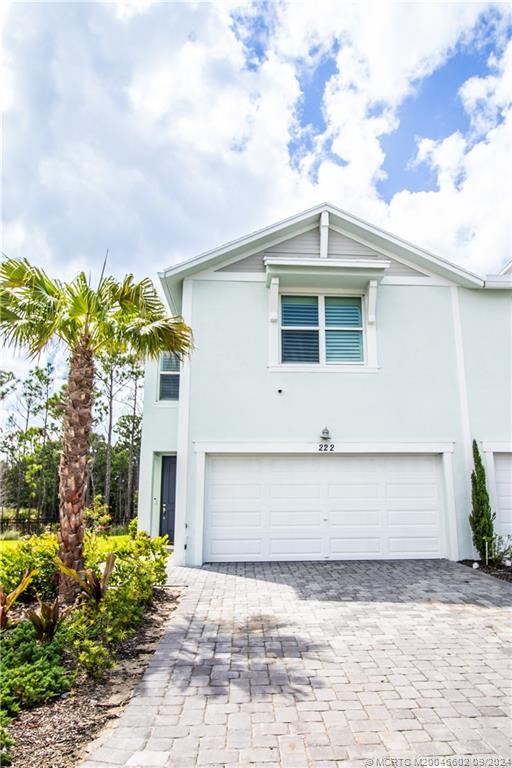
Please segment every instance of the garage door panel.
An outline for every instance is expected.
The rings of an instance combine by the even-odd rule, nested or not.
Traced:
[[[254,526],[259,528],[262,524],[262,514],[259,510],[253,511],[245,511],[242,514],[238,509],[233,511],[222,511],[212,513],[211,522],[212,529],[217,528],[234,527],[242,525],[245,527],[250,526]]]
[[[429,537],[419,538],[416,534],[408,538],[404,536],[389,539],[389,550],[390,556],[398,556],[408,555],[412,557],[421,557],[429,555],[439,557],[439,541],[438,537]]]
[[[330,540],[330,551],[331,555],[352,555],[360,558],[367,557],[374,557],[382,553],[382,541],[377,537],[372,538],[367,536],[363,537],[352,536],[340,538],[332,537]]]
[[[302,483],[293,484],[288,482],[288,483],[282,485],[270,484],[270,495],[271,499],[277,499],[282,498],[291,499],[314,498],[318,499],[321,495],[321,489],[320,485],[316,484],[315,485]]]
[[[432,499],[436,497],[437,493],[436,486],[432,483],[411,482],[410,479],[408,482],[396,483],[386,483],[386,497],[389,499],[411,499],[415,500],[419,498],[425,498]]]
[[[503,453],[501,454],[497,453],[494,458],[495,464],[496,500],[497,504],[496,515],[496,530],[502,536],[512,535],[512,455]]]
[[[323,543],[321,538],[280,538],[274,537],[270,539],[270,555],[273,556],[281,555],[286,556],[294,555],[297,559],[308,559],[316,556],[317,560],[322,558],[322,545]]]
[[[405,510],[388,510],[388,523],[391,525],[407,525],[412,522],[415,525],[429,525],[438,526],[438,514],[437,510],[429,509],[425,510],[421,509],[413,511],[409,508]]]
[[[217,559],[222,559],[224,557],[228,557],[236,559],[243,559],[248,556],[256,556],[262,554],[262,547],[260,539],[239,538],[233,539],[217,539],[213,538],[211,541],[211,555]]]
[[[274,456],[264,455],[257,457],[215,457],[212,462],[208,458],[205,503],[204,560],[294,560],[423,557],[441,557],[440,519],[442,511],[440,460],[433,456],[350,456],[342,455]]]
[[[376,498],[378,494],[378,484],[369,482],[365,483],[347,483],[329,483],[328,488],[328,494],[329,498],[349,499],[372,498]]]
[[[244,485],[239,483],[235,483],[231,484],[227,483],[221,484],[216,483],[213,491],[212,498],[215,499],[259,499],[261,495],[261,485],[251,484]]]
[[[379,526],[381,514],[379,510],[374,509],[370,510],[337,510],[329,510],[328,516],[329,522],[331,526],[343,526],[358,525],[365,526],[372,525]]]
[[[289,509],[287,510],[270,510],[270,522],[272,526],[287,526],[320,525],[322,520],[321,511],[309,508],[308,509],[298,510]]]

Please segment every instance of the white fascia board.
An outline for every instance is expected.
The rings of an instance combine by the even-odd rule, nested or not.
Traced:
[[[503,442],[489,441],[482,441],[481,445],[483,452],[502,453],[512,453],[512,442],[502,441]]]
[[[171,311],[173,315],[179,315],[181,309],[180,302],[175,301],[175,299],[171,293],[164,273],[160,272],[158,274],[163,290]],[[182,286],[182,282],[180,280],[180,286]],[[180,291],[180,298],[181,296],[181,289]]]
[[[390,261],[370,259],[341,259],[331,258],[327,259],[319,258],[310,258],[292,257],[289,256],[285,257],[264,257],[264,264],[269,267],[291,266],[296,267],[318,267],[322,269],[337,268],[355,269],[384,270],[390,266]]]
[[[484,287],[485,289],[500,290],[508,290],[512,289],[512,274],[502,273],[498,275],[486,275]]]

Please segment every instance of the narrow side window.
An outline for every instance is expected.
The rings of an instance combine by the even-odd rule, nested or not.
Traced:
[[[159,379],[159,400],[179,400],[180,365],[180,361],[173,353],[165,352],[160,356]]]

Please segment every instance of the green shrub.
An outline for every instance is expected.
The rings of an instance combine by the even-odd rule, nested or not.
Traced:
[[[138,528],[138,517],[136,516],[129,521],[128,528],[128,532],[131,538],[135,538],[137,534]]]
[[[7,715],[4,711],[0,709],[0,765],[10,765],[12,761],[12,757],[8,750],[14,743],[7,729],[11,719]]]
[[[7,529],[0,533],[0,540],[7,541],[14,541],[19,540],[21,536],[20,531],[13,529]]]
[[[34,598],[37,592],[44,599],[50,599],[56,596],[58,587],[57,569],[54,560],[58,553],[59,547],[56,534],[44,533],[23,541],[17,546],[4,552],[0,556],[0,581],[6,592],[10,592],[21,580],[26,570],[38,570],[26,592],[25,596]]]
[[[92,507],[86,507],[84,510],[84,516],[86,527],[98,533],[105,531],[109,528],[112,517],[108,512],[109,506],[108,504],[103,504],[101,494],[96,494],[94,498]]]
[[[16,714],[20,709],[35,706],[69,689],[74,682],[74,674],[63,667],[63,649],[61,643],[54,641],[42,644],[38,641],[33,626],[27,621],[22,621],[13,629],[4,633],[2,637],[2,663],[0,671],[0,699],[3,709],[8,716]]]
[[[153,540],[144,534],[138,534],[136,538],[120,544],[116,551],[117,558],[110,580],[110,586],[100,602],[87,601],[74,611],[58,632],[66,646],[72,650],[79,668],[94,677],[100,677],[113,663],[116,649],[120,643],[133,634],[143,620],[145,608],[152,596],[155,584],[165,583],[166,577],[165,567],[168,554],[165,537]],[[88,563],[100,556],[96,551],[90,551]]]
[[[154,584],[165,584],[167,579],[166,565],[169,554],[167,547],[168,538],[167,536],[151,538],[143,531],[139,531],[135,537],[119,545],[116,550],[119,559],[123,560],[135,559],[139,559],[143,562],[149,562],[153,564]]]
[[[473,543],[480,556],[481,560],[486,562],[492,551],[492,545],[495,537],[494,528],[495,513],[492,514],[486,482],[486,475],[476,440],[473,440],[473,449],[474,469],[471,475],[472,495],[472,512],[469,519],[473,535]]]

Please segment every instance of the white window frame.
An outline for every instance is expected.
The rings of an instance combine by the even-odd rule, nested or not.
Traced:
[[[162,371],[161,369],[163,354],[161,354],[158,359],[157,370],[157,388],[156,397],[157,403],[165,405],[176,405],[179,401],[181,389],[181,380],[178,384],[178,397],[174,399],[160,397],[160,388],[161,376],[176,376],[179,378],[181,375],[181,364],[179,365],[179,369],[176,371]]]
[[[286,371],[374,373],[378,370],[376,347],[376,322],[369,322],[368,313],[368,293],[363,290],[338,289],[320,290],[316,289],[279,287],[278,292],[275,285],[273,292],[271,287],[269,294],[270,324],[269,347],[269,370]],[[287,330],[319,330],[319,363],[282,363],[282,332],[283,328]],[[327,362],[325,349],[326,343],[326,330],[362,330],[363,360],[359,362]],[[282,326],[281,306],[282,296],[301,296],[299,295],[318,297],[319,326]],[[356,327],[345,328],[325,325],[325,297],[334,297],[343,296],[361,298],[362,327]]]

